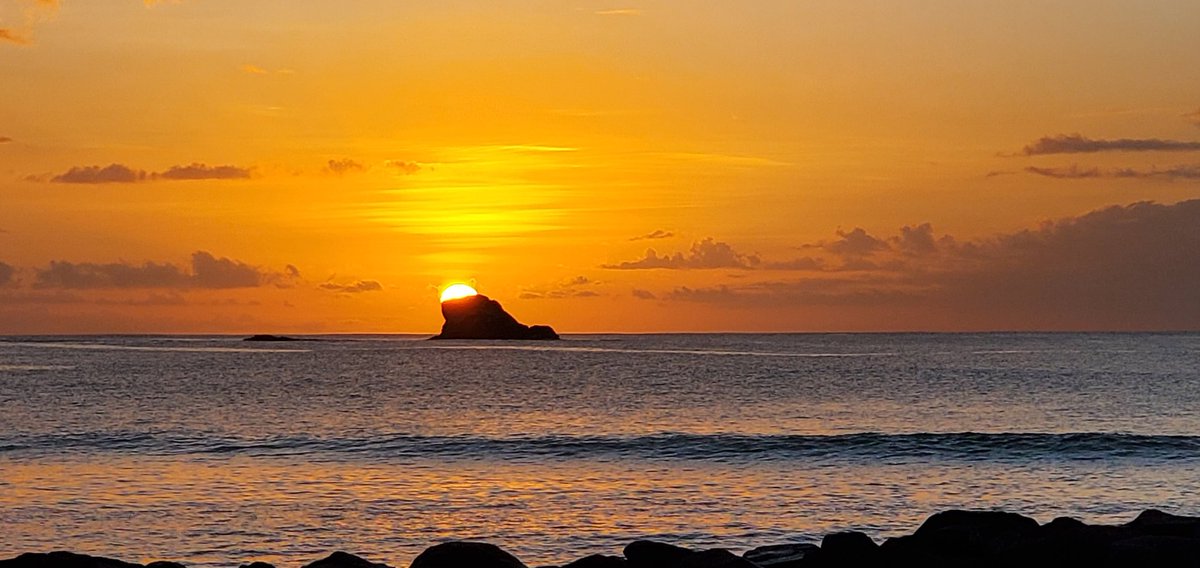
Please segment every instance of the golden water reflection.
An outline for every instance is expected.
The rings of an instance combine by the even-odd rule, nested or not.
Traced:
[[[1084,462],[1065,467],[1061,464],[940,463],[806,466],[793,462],[746,464],[696,461],[548,461],[533,463],[488,460],[310,461],[302,457],[175,458],[166,456],[23,460],[0,458],[0,525],[6,527],[0,557],[63,548],[135,561],[178,560],[194,566],[216,566],[257,560],[296,566],[338,549],[402,567],[429,544],[448,539],[481,539],[499,544],[531,565],[568,561],[589,553],[617,554],[632,539],[648,537],[700,546],[725,546],[736,550],[764,544],[817,539],[826,532],[850,528],[866,530],[878,538],[913,530],[927,514],[951,507],[995,507],[1027,513],[1044,522],[1065,513],[1093,521],[1122,522],[1134,511],[1179,500],[1179,488],[1200,486],[1200,474],[1185,465],[1145,468]]]

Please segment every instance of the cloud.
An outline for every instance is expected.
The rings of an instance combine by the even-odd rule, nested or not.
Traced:
[[[132,183],[146,180],[148,176],[144,170],[135,170],[123,165],[114,163],[104,167],[97,166],[73,167],[63,174],[52,177],[50,181],[54,183],[89,184],[120,183]]]
[[[0,42],[6,42],[21,45],[26,45],[29,43],[29,39],[22,34],[8,28],[0,28]]]
[[[590,288],[597,283],[585,276],[580,275],[548,285],[525,289],[517,296],[522,299],[557,299],[599,297],[602,294]]]
[[[14,267],[3,262],[0,262],[0,286],[4,286],[14,281],[16,270]]]
[[[1117,151],[1133,152],[1154,151],[1200,151],[1200,141],[1180,141],[1157,139],[1122,139],[1110,140],[1086,138],[1078,134],[1044,137],[1024,147],[1021,154],[1027,156],[1057,154],[1090,153]]]
[[[674,232],[660,229],[657,229],[649,233],[631,238],[630,241],[647,240],[652,240],[669,238],[674,236]]]
[[[653,249],[648,249],[643,258],[633,261],[627,261],[612,265],[604,265],[602,268],[627,270],[640,269],[711,269],[722,268],[749,269],[757,266],[762,262],[758,256],[739,253],[728,244],[709,238],[695,242],[687,253],[677,252],[672,255],[661,256]]]
[[[647,290],[634,288],[632,291],[632,295],[636,298],[646,300],[652,300],[658,297],[652,292]]]
[[[243,64],[239,69],[243,72],[247,74],[258,75],[265,75],[269,73],[269,72],[262,68],[252,64]]]
[[[1090,168],[1084,169],[1075,165],[1065,168],[1026,167],[1025,171],[1032,174],[1060,179],[1080,179],[1099,178],[1104,176],[1098,168]]]
[[[642,10],[633,8],[624,8],[620,9],[613,9],[599,10],[592,13],[597,15],[608,16],[636,16],[642,14]]]
[[[1141,170],[1133,168],[1119,168],[1108,170],[1101,170],[1097,168],[1084,168],[1074,165],[1064,168],[1051,168],[1027,167],[1026,171],[1032,174],[1060,179],[1155,179],[1171,181],[1176,180],[1200,180],[1200,164],[1193,165],[1178,165],[1165,168],[1154,168],[1146,170]]]
[[[200,163],[193,163],[186,166],[174,166],[163,172],[151,175],[156,179],[179,180],[240,179],[247,179],[251,177],[250,169],[230,165],[218,166],[210,166]]]
[[[13,142],[14,140],[10,137],[4,136],[0,136],[0,144],[9,143]]]
[[[421,165],[415,162],[398,160],[390,160],[384,163],[389,167],[404,175],[411,175],[416,173],[423,169]]]
[[[328,171],[338,175],[363,171],[366,167],[361,163],[352,159],[348,159],[328,160],[327,165]]]
[[[197,251],[191,255],[191,266],[186,268],[170,263],[146,262],[142,264],[116,263],[75,263],[67,261],[52,261],[47,268],[36,270],[34,288],[45,289],[121,289],[144,288],[205,289],[248,288],[287,281],[298,275],[298,271],[293,274],[291,270],[283,273],[270,272],[239,261],[223,257],[219,258],[205,251]]]
[[[53,17],[58,7],[58,0],[18,0],[5,7],[10,10],[20,10],[21,24],[17,27],[0,28],[0,43],[8,43],[18,45],[29,45],[33,43],[33,32],[37,25]],[[5,16],[0,13],[0,20]]]
[[[933,318],[942,318],[940,326],[957,329],[1200,329],[1200,295],[1195,292],[1200,273],[1196,252],[1200,249],[1200,199],[1168,205],[1146,202],[1110,207],[1046,223],[1034,228],[969,240],[934,235],[931,225],[912,225],[887,241],[894,245],[877,260],[890,269],[859,272],[852,276],[823,274],[807,278],[694,287],[680,286],[662,297],[667,300],[709,303],[725,306],[776,311],[795,307],[870,308],[871,321],[890,321],[913,329],[929,326]]]
[[[147,172],[143,170],[131,168],[122,164],[113,163],[107,166],[76,166],[61,174],[50,177],[49,181],[53,183],[80,184],[133,183],[160,180],[216,180],[247,179],[251,177],[251,169],[228,165],[211,166],[201,163],[173,166],[163,172]],[[35,181],[41,180],[36,176],[28,176],[26,180]]]
[[[763,262],[762,267],[766,269],[777,270],[814,271],[825,270],[827,267],[825,261],[819,258],[811,257],[806,256],[784,261],[779,261]]]
[[[1196,111],[1182,115],[1184,119],[1190,122],[1200,128],[1200,109],[1196,110]]]
[[[381,291],[385,288],[378,281],[372,280],[360,280],[349,284],[338,284],[330,282],[323,283],[319,285],[320,289],[342,294],[353,294],[369,292]]]
[[[831,242],[820,244],[821,247],[836,254],[848,256],[866,256],[889,248],[886,242],[870,235],[863,228],[856,228],[848,233],[840,230],[836,233],[840,239]]]

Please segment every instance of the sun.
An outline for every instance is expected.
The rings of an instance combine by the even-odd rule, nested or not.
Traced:
[[[478,293],[475,289],[468,285],[460,283],[456,283],[449,286],[443,290],[440,297],[440,301],[443,302],[477,295]]]

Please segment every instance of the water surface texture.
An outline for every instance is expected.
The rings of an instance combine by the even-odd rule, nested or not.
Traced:
[[[818,540],[825,532],[853,528],[880,538],[911,531],[931,512],[953,507],[1000,508],[1028,514],[1043,522],[1064,514],[1095,522],[1123,522],[1145,507],[1200,514],[1200,334],[803,334],[572,336],[558,343],[428,342],[411,337],[361,336],[295,343],[249,344],[230,337],[0,337],[0,557],[62,548],[135,560],[170,559],[206,567],[261,559],[291,566],[340,548],[399,566],[439,539],[484,539],[505,547],[531,565],[562,562],[593,552],[616,554],[626,542],[644,537],[741,550],[757,545]]]

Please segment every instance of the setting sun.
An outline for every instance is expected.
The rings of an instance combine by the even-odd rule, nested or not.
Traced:
[[[441,294],[440,301],[444,302],[470,296],[478,295],[478,292],[469,285],[459,283],[451,285],[444,289]]]

